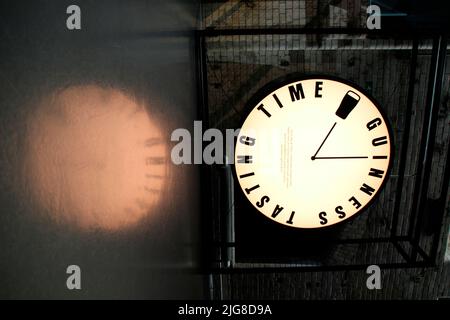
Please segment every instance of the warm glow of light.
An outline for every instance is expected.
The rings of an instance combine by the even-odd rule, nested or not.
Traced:
[[[67,223],[86,229],[116,230],[135,225],[144,217],[155,214],[154,210],[159,201],[166,179],[166,147],[161,130],[155,120],[150,118],[143,105],[120,90],[91,85],[87,86],[74,86],[54,93],[41,101],[28,121],[27,143],[28,151],[26,167],[33,197],[51,216],[56,222]]]
[[[305,98],[293,102],[287,85],[275,90],[255,105],[242,126],[235,151],[235,166],[239,183],[245,195],[258,211],[275,221],[292,227],[313,228],[328,226],[349,218],[364,208],[380,189],[387,173],[391,155],[390,150],[391,139],[386,122],[373,102],[358,90],[344,83],[326,79],[301,80]],[[347,92],[356,97],[361,98],[345,120],[335,114]],[[336,125],[316,156],[329,157],[363,156],[368,158],[360,159],[312,159],[326,136],[336,122]],[[367,127],[367,123],[379,117],[383,122],[371,131]],[[240,137],[256,137],[255,145],[250,145],[239,142]],[[372,143],[374,138],[387,136],[387,143],[375,147]],[[369,175],[371,167],[384,171],[382,178]],[[253,163],[239,163],[239,156],[252,155]],[[373,195],[369,195],[360,189],[365,183],[374,189]],[[322,82],[321,97],[315,97],[316,81]],[[361,205],[357,208],[349,198],[356,197]],[[336,210],[340,205],[346,216],[341,218]],[[326,212],[326,223],[318,217],[321,212]],[[262,104],[269,115],[257,109]],[[274,98],[274,92],[283,106],[282,109]],[[373,159],[373,156],[386,156],[386,159]],[[274,209],[278,206],[284,208],[278,212]],[[271,199],[263,199],[264,195]]]

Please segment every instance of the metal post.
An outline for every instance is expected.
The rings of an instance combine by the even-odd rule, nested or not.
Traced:
[[[427,199],[433,151],[441,92],[442,88],[444,74],[447,38],[440,36],[433,39],[432,61],[431,62],[426,105],[429,117],[424,120],[422,132],[422,141],[419,156],[419,162],[417,170],[417,175],[414,192],[412,208],[412,217],[417,218],[414,225],[414,218],[410,225],[409,234],[412,238],[413,249],[412,254],[413,261],[416,261],[417,255],[417,251],[416,247],[421,244],[419,243],[422,223]]]
[[[207,80],[206,58],[205,47],[205,38],[201,33],[196,32],[194,37],[195,41],[195,47],[197,95],[198,110],[197,111],[197,118],[201,120],[208,125],[208,103]],[[201,267],[204,273],[209,272],[215,267],[211,265],[215,259],[215,247],[212,245],[213,241],[213,222],[211,218],[211,214],[210,202],[206,201],[201,201],[200,214],[201,246]],[[200,185],[201,195],[211,200],[209,184],[209,180],[210,174],[208,166],[200,165]],[[214,299],[215,290],[214,285],[214,275],[210,273],[207,280],[205,292],[210,292],[209,299]]]
[[[430,259],[431,263],[436,264],[437,253],[439,245],[439,241],[441,236],[443,221],[445,214],[445,208],[447,200],[447,196],[449,188],[450,174],[450,145],[447,150],[446,163],[443,179],[443,184],[441,188],[441,194],[439,200],[439,207],[442,213],[441,220],[438,230],[435,230],[435,233],[433,237],[433,242],[432,247],[430,251]]]
[[[396,194],[394,206],[394,211],[391,229],[391,237],[395,238],[397,234],[398,219],[400,212],[400,206],[401,202],[404,178],[406,163],[410,131],[410,126],[414,93],[418,51],[418,41],[416,37],[413,41],[413,47],[412,47],[410,64],[409,81],[406,110],[404,122],[402,141],[402,146],[399,163],[399,168]]]

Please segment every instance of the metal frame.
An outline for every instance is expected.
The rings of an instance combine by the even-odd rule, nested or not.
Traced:
[[[437,262],[437,254],[442,228],[442,222],[439,229],[435,231],[431,249],[428,253],[420,246],[421,226],[424,216],[429,184],[429,172],[431,167],[437,120],[437,116],[444,74],[447,40],[443,35],[433,37],[433,42],[427,92],[424,121],[420,148],[418,169],[414,187],[414,197],[408,234],[404,236],[397,233],[399,211],[401,202],[409,140],[410,124],[412,114],[419,40],[424,34],[408,34],[400,30],[398,34],[403,34],[402,39],[413,39],[410,61],[409,83],[403,132],[403,140],[399,161],[399,176],[393,211],[394,215],[390,231],[390,237],[384,238],[346,239],[336,240],[337,244],[380,243],[392,244],[404,262],[400,263],[382,263],[372,262],[383,268],[402,268],[435,267]],[[366,269],[368,265],[336,265],[265,267],[235,267],[226,262],[229,258],[229,249],[235,247],[235,242],[228,237],[215,242],[213,236],[213,223],[211,210],[222,210],[222,208],[212,208],[209,203],[211,196],[211,166],[202,166],[202,194],[205,201],[202,208],[203,226],[202,224],[204,268],[211,273],[283,272],[350,270]],[[195,37],[196,41],[198,86],[199,115],[207,126],[208,116],[208,80],[206,54],[206,38],[215,36],[234,35],[307,34],[381,34],[392,38],[392,33],[388,34],[381,31],[370,31],[366,29],[318,28],[263,28],[261,29],[209,29],[196,31]],[[442,213],[442,220],[444,216],[448,186],[443,186],[439,203],[439,209]],[[448,181],[450,177],[449,149],[447,153],[447,160],[444,172],[444,181]],[[412,250],[410,255],[401,244],[409,244]],[[219,219],[224,220],[222,211]],[[226,222],[222,221],[220,225],[224,226]]]

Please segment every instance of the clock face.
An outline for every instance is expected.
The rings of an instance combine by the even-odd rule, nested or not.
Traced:
[[[251,110],[244,122],[236,141],[234,162],[237,179],[244,194],[258,211],[274,221],[288,226],[300,228],[320,228],[343,222],[366,208],[383,187],[391,165],[391,130],[386,118],[376,103],[358,88],[342,80],[324,77],[315,78],[299,78],[276,84],[252,101],[249,106]]]

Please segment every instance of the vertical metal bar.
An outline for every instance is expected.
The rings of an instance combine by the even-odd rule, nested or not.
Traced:
[[[203,121],[203,125],[209,126],[209,120],[208,113],[209,115],[208,94],[208,82],[207,67],[206,44],[206,37],[202,35],[198,31],[198,37],[199,59],[199,75],[201,79],[200,81],[201,99],[201,108],[199,114],[200,119]]]
[[[423,161],[425,150],[425,142],[427,138],[428,125],[429,121],[425,113],[424,115],[423,126],[418,158],[418,162],[416,170],[416,176],[413,195],[413,200],[412,204],[408,232],[408,236],[412,241],[416,218],[418,211],[418,207],[419,197],[422,179]],[[437,63],[437,50],[436,41],[434,38],[432,46],[432,51],[430,67],[429,74],[427,94],[425,105],[425,111],[429,108],[431,109],[430,101],[433,90],[433,86],[435,74],[435,70]],[[431,116],[431,111],[429,113]]]
[[[433,149],[434,145],[439,106],[445,66],[446,46],[446,38],[439,36],[433,40],[433,45],[432,58],[427,95],[428,118],[424,122],[422,134],[422,140],[419,159],[420,159],[417,170],[417,178],[415,186],[412,209],[414,213],[413,217],[417,217],[415,225],[410,223],[410,234],[412,238],[413,247],[419,245],[421,226],[423,219],[427,197],[432,159]],[[412,253],[413,262],[417,260],[417,251],[415,248]]]
[[[412,109],[414,95],[418,50],[418,40],[416,37],[413,41],[413,47],[412,47],[410,64],[409,81],[406,110],[405,115],[402,142],[402,147],[400,156],[397,186],[394,207],[394,213],[391,228],[391,237],[394,238],[397,236],[397,232],[398,222],[403,186],[409,140]]]
[[[222,181],[221,185],[222,191],[221,193],[224,193],[223,202],[221,206],[221,215],[223,224],[221,242],[222,254],[223,260],[226,264],[225,265],[226,268],[232,267],[234,263],[234,259],[235,245],[228,245],[231,243],[235,243],[234,230],[234,183],[232,169],[228,162],[227,156],[225,159],[225,163],[222,169],[221,179]]]
[[[447,150],[446,163],[443,180],[443,184],[441,188],[441,192],[439,200],[439,204],[438,208],[440,208],[442,213],[441,220],[438,230],[436,230],[433,239],[432,247],[430,251],[430,257],[431,263],[435,264],[436,262],[437,255],[439,244],[440,239],[443,225],[443,220],[445,213],[445,208],[447,200],[447,196],[449,188],[450,174],[450,145]]]
[[[198,106],[196,118],[208,123],[208,104],[207,79],[205,37],[199,32],[195,32],[194,41],[195,39],[195,52],[197,99]],[[215,267],[211,264],[215,259],[214,253],[213,236],[213,221],[211,218],[211,209],[209,201],[200,201],[200,225],[201,235],[200,264],[204,273],[209,272]],[[210,173],[208,172],[209,168],[203,165],[200,168],[200,188],[201,194],[206,200],[211,199],[209,184]],[[209,299],[214,299],[215,290],[214,285],[214,275],[210,274],[205,285],[205,292],[209,292]]]

